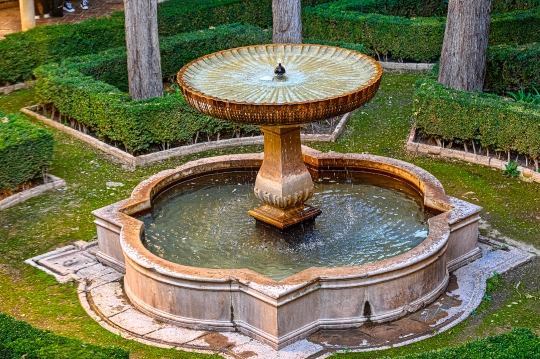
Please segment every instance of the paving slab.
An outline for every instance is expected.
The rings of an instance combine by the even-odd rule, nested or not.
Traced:
[[[100,309],[101,314],[107,318],[125,311],[133,307],[125,295],[119,281],[114,281],[97,287],[90,290],[90,292],[94,306]]]
[[[135,334],[143,336],[151,332],[161,329],[165,325],[159,323],[152,318],[140,312],[135,309],[131,308],[107,319],[126,331],[131,334]]]
[[[189,342],[208,333],[204,331],[199,331],[170,325],[162,328],[158,330],[145,335],[145,337],[151,339],[168,343],[181,343],[181,344]]]

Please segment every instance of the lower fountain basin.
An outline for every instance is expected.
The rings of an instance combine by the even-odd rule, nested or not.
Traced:
[[[305,337],[319,329],[342,329],[360,326],[367,321],[379,322],[392,320],[435,300],[447,287],[449,272],[477,258],[480,254],[477,244],[478,226],[480,207],[446,195],[440,182],[429,173],[413,165],[400,161],[376,156],[355,154],[322,153],[303,146],[303,157],[317,184],[317,175],[326,171],[351,171],[368,172],[382,176],[390,183],[407,183],[419,197],[424,208],[435,215],[428,219],[429,233],[424,241],[404,253],[380,261],[358,265],[321,268],[311,267],[278,281],[248,269],[218,269],[186,266],[168,261],[152,253],[143,245],[144,225],[138,218],[152,210],[153,202],[164,191],[181,182],[207,174],[252,169],[256,170],[262,164],[262,154],[231,155],[204,159],[188,163],[175,169],[164,171],[139,184],[128,199],[95,211],[99,246],[98,258],[104,263],[125,271],[124,287],[128,297],[138,309],[157,319],[191,328],[224,331],[239,331],[279,349]]]

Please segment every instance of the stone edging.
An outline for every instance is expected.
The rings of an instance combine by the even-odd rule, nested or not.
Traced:
[[[210,150],[222,149],[232,147],[263,144],[263,136],[258,136],[228,139],[208,142],[203,142],[148,154],[138,156],[134,156],[115,147],[107,144],[89,135],[85,134],[70,127],[34,112],[37,106],[28,106],[20,111],[39,120],[50,126],[60,130],[87,143],[100,150],[114,157],[124,163],[134,168],[138,166],[152,163],[174,157],[188,155],[202,152]],[[343,116],[331,134],[301,134],[302,141],[315,142],[334,142],[342,133],[346,124],[352,113],[351,111]]]
[[[417,71],[421,71],[430,70],[434,67],[435,63],[412,63],[390,62],[384,62],[378,61],[381,66],[382,66],[384,70],[400,70]]]
[[[35,81],[28,81],[28,82],[13,84],[15,85],[10,85],[2,87],[0,87],[0,93],[2,93],[6,95],[19,90],[25,89],[29,89],[35,86]]]
[[[20,192],[10,196],[0,201],[0,210],[6,209],[10,207],[14,206],[29,199],[40,195],[46,191],[54,189],[62,188],[66,186],[65,180],[50,174],[45,174],[44,179],[45,183],[43,184],[25,191]]]
[[[411,131],[405,147],[408,152],[419,154],[424,154],[435,155],[447,158],[453,158],[497,169],[505,170],[508,162],[500,160],[494,157],[485,156],[459,150],[455,150],[421,143],[413,141],[416,135],[416,130],[414,127]],[[518,170],[520,171],[520,179],[530,182],[535,182],[540,183],[540,173],[524,167],[522,166],[518,166]]]

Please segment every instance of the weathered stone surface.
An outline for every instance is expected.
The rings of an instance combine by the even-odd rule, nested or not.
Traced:
[[[103,315],[107,318],[132,308],[131,303],[127,299],[119,282],[115,281],[93,288],[90,292],[93,301]]]
[[[144,335],[158,330],[162,328],[164,324],[159,324],[153,319],[134,309],[129,309],[109,318],[112,322],[121,327],[126,331],[130,333],[134,333],[140,335]]]

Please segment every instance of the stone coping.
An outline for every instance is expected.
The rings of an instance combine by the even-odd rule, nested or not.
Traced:
[[[459,150],[455,150],[437,146],[416,142],[413,141],[416,136],[416,129],[413,127],[409,135],[405,148],[410,153],[434,155],[448,158],[452,158],[462,160],[468,162],[486,166],[497,169],[505,170],[508,163],[509,162],[500,160],[492,156],[489,157]],[[540,183],[540,173],[519,165],[517,169],[521,172],[519,178],[525,181]]]
[[[266,294],[274,298],[278,298],[318,280],[327,280],[335,278],[372,278],[378,275],[395,275],[400,270],[422,262],[445,247],[448,239],[450,225],[463,218],[481,212],[481,207],[447,196],[441,184],[434,176],[420,168],[406,162],[384,157],[362,154],[351,154],[325,153],[303,146],[302,150],[305,163],[320,167],[359,167],[383,172],[408,181],[422,192],[425,206],[445,212],[429,220],[429,233],[427,239],[412,250],[394,257],[377,262],[356,266],[332,268],[310,268],[282,280],[278,282],[248,269],[235,269],[227,270],[189,267],[167,261],[153,254],[145,248],[140,239],[140,234],[143,229],[143,223],[130,215],[151,209],[152,198],[180,178],[210,171],[226,170],[231,167],[242,168],[258,167],[262,161],[262,154],[247,154],[212,157],[190,162],[175,169],[162,171],[137,185],[133,191],[130,199],[118,209],[120,222],[122,223],[121,242],[124,253],[132,261],[138,265],[172,277],[181,278],[204,278],[211,281],[228,282],[232,277],[251,286],[262,285]]]
[[[153,198],[171,185],[207,173],[254,169],[262,165],[263,153],[220,156],[192,161],[174,169],[163,171],[142,182],[133,190],[131,198],[94,211],[98,233],[99,250],[97,256],[104,263],[125,272],[124,290],[131,303],[140,311],[158,320],[199,330],[239,331],[278,350],[301,340],[320,329],[347,329],[357,327],[367,322],[382,322],[396,319],[432,302],[443,292],[449,281],[448,273],[479,257],[482,253],[477,246],[478,226],[480,207],[446,195],[439,181],[423,169],[399,160],[364,154],[323,153],[303,146],[303,159],[307,166],[315,169],[336,170],[350,169],[373,172],[411,184],[423,197],[424,205],[440,214],[428,219],[429,234],[421,244],[409,251],[388,259],[357,266],[330,268],[309,268],[280,281],[276,281],[248,269],[218,269],[191,267],[167,261],[149,252],[142,243],[143,223],[136,218],[138,213],[151,210]],[[310,312],[303,308],[314,308]]]
[[[27,260],[26,262],[53,275],[62,283],[70,279],[79,281],[78,294],[81,304],[90,317],[97,321],[101,326],[117,335],[149,345],[206,353],[217,352],[226,358],[251,358],[255,359],[272,358],[293,359],[312,358],[323,359],[336,352],[348,351],[353,352],[380,350],[402,346],[428,338],[450,329],[467,318],[482,301],[485,290],[485,282],[494,272],[503,273],[532,259],[534,255],[511,246],[506,250],[497,250],[503,244],[483,237],[481,245],[482,257],[452,273],[451,283],[443,294],[432,304],[393,322],[377,324],[365,324],[353,329],[344,331],[323,330],[278,351],[241,333],[217,332],[189,329],[158,321],[137,310],[128,300],[122,288],[121,281],[123,274],[98,263],[94,255],[97,242],[78,242]],[[50,263],[57,263],[56,269],[51,270]],[[88,258],[93,256],[94,261],[89,263]],[[69,271],[69,276],[61,275]]]
[[[6,209],[10,207],[14,206],[29,199],[40,195],[49,190],[56,189],[64,188],[66,184],[65,180],[50,174],[45,174],[44,179],[44,184],[35,187],[12,195],[0,201],[0,210]]]
[[[188,145],[148,154],[138,156],[134,156],[115,147],[107,144],[92,136],[83,133],[77,130],[39,114],[35,112],[37,106],[30,106],[21,109],[21,112],[40,120],[47,124],[91,145],[96,148],[114,157],[121,162],[133,168],[174,157],[189,155],[206,151],[234,147],[263,144],[263,136],[258,136],[239,138],[227,139],[216,141],[204,142]],[[352,113],[350,112],[341,117],[341,119],[331,134],[301,134],[301,140],[311,142],[334,142],[342,133]]]

